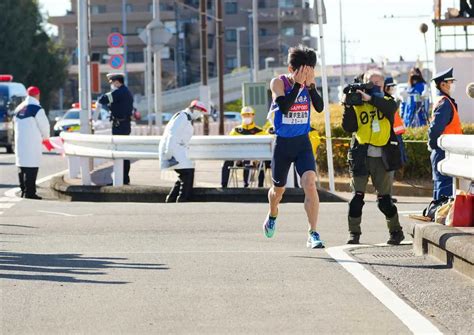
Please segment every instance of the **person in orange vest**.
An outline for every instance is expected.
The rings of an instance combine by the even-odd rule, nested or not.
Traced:
[[[408,159],[405,149],[404,143],[402,137],[406,130],[404,123],[399,113],[401,109],[397,109],[394,115],[393,129],[398,141],[401,154],[401,162],[403,166],[406,163]],[[392,77],[387,77],[384,82],[384,92],[385,96],[388,96],[395,99],[396,85],[397,85]]]
[[[437,170],[437,164],[445,158],[445,153],[442,149],[438,147],[437,140],[443,134],[462,134],[462,129],[456,103],[452,96],[455,89],[455,79],[453,75],[453,67],[447,70],[438,74],[432,79],[435,83],[438,90],[438,101],[433,110],[433,114],[428,133],[429,140],[428,145],[431,152],[430,156],[432,168],[432,175],[434,183],[433,192],[433,196],[434,200],[439,200],[442,196],[449,197],[453,195],[453,182],[451,177],[443,175]]]

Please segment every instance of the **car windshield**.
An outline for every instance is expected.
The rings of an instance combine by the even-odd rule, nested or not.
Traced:
[[[72,110],[68,111],[64,116],[64,119],[80,119],[80,114],[78,110]]]

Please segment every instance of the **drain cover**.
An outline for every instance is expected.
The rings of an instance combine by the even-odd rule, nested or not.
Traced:
[[[384,259],[403,258],[410,258],[415,257],[413,251],[409,250],[407,251],[393,251],[381,253],[377,253],[371,254],[371,256],[377,259]]]

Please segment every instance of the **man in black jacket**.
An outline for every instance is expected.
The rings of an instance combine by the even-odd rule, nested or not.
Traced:
[[[384,96],[382,89],[384,85],[384,76],[380,71],[370,70],[364,76],[364,83],[373,82],[373,88],[366,91],[356,90],[362,97],[363,105],[350,105],[345,102],[342,125],[345,131],[353,133],[350,150],[348,155],[349,167],[351,175],[351,186],[354,194],[349,204],[348,224],[350,236],[347,244],[358,244],[361,233],[360,227],[364,197],[369,175],[378,194],[377,199],[378,207],[385,216],[390,235],[388,244],[398,245],[404,238],[399,221],[397,208],[392,201],[391,193],[393,178],[391,172],[401,167],[400,153],[396,136],[393,131],[393,124],[394,114],[397,109],[397,104],[391,96]]]

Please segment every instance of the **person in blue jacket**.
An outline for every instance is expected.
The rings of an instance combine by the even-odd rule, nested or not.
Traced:
[[[112,122],[112,135],[130,135],[131,131],[131,119],[133,112],[133,96],[126,85],[124,83],[124,74],[120,73],[108,73],[107,77],[111,86],[111,91],[101,96],[98,101],[101,105],[108,105],[111,112],[110,119]],[[123,183],[127,186],[130,182],[129,174],[130,168],[130,160],[124,160],[124,178]]]
[[[415,67],[411,69],[409,76],[408,83],[409,86],[407,92],[402,93],[403,99],[401,106],[401,116],[406,127],[420,127],[428,124],[429,102],[429,93],[428,86],[423,77],[421,70]]]

